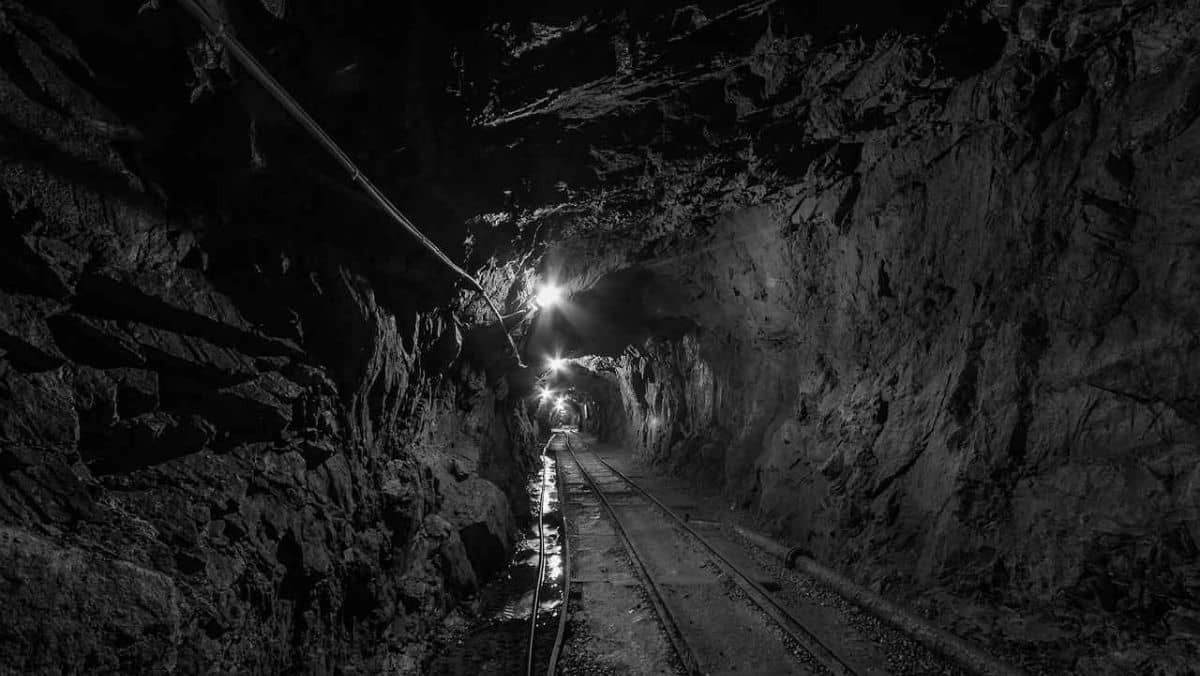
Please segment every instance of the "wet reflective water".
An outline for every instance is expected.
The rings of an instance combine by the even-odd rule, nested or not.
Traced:
[[[541,469],[530,478],[526,488],[529,496],[530,516],[507,568],[480,590],[477,619],[472,627],[460,639],[445,647],[430,666],[431,673],[511,674],[524,672],[529,623],[533,607],[535,589],[541,588],[539,594],[535,664],[544,669],[552,647],[563,597],[562,520],[556,475],[555,443],[550,443],[548,454],[540,456]],[[541,555],[545,557],[545,574],[539,579]]]
[[[530,496],[531,524],[515,547],[514,557],[500,579],[489,585],[484,596],[481,611],[485,616],[495,620],[527,619],[530,615],[539,568],[539,534],[544,532],[544,555],[546,559],[546,573],[541,585],[539,608],[543,611],[552,610],[561,605],[561,581],[563,570],[561,543],[561,521],[556,476],[556,458],[552,455],[541,456],[542,468],[531,480],[527,487]],[[498,608],[494,603],[502,603]]]

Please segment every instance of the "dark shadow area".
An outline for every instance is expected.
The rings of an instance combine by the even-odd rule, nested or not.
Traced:
[[[535,321],[525,349],[534,359],[538,355],[576,355],[615,356],[621,354],[627,346],[640,344],[652,337],[667,339],[677,338],[695,328],[695,323],[684,315],[686,299],[679,285],[671,279],[644,268],[628,268],[607,275],[590,287],[576,293],[561,305],[546,309]]]

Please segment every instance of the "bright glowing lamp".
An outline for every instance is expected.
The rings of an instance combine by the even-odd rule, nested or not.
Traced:
[[[540,287],[535,297],[535,304],[540,308],[547,308],[561,301],[563,293],[561,288],[553,284],[548,283]]]
[[[542,387],[539,392],[539,397],[543,400],[549,399],[553,393],[552,391],[545,387]]]
[[[558,371],[564,368],[567,360],[563,358],[557,357],[553,357],[548,362],[548,367],[554,371]]]

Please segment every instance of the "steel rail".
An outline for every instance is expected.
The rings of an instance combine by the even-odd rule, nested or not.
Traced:
[[[444,265],[469,284],[482,298],[495,316],[520,367],[525,366],[516,345],[506,327],[502,313],[479,281],[456,263],[430,239],[361,171],[353,160],[319,124],[238,39],[231,35],[225,22],[213,16],[195,0],[179,0],[180,5],[200,23],[208,33],[221,42],[242,66],[285,110],[301,126],[348,172],[352,181],[359,184],[378,206]]]
[[[693,649],[688,643],[677,622],[665,604],[662,590],[652,576],[612,506],[591,475],[584,467],[571,446],[568,438],[568,451],[579,470],[596,495],[611,519],[615,530],[622,540],[634,566],[635,571],[641,579],[645,590],[667,634],[668,638],[688,674],[702,674]]]
[[[740,568],[721,553],[683,519],[663,503],[627,476],[593,453],[595,460],[648,499],[664,513],[673,519],[680,528],[690,535],[710,553],[717,564],[726,574],[747,596],[758,607],[783,631],[823,666],[835,675],[841,676],[854,674],[855,670],[814,635],[784,607],[775,601],[761,585],[743,572]]]

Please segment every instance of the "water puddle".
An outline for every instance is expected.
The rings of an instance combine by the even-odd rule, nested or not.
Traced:
[[[431,673],[511,674],[524,672],[530,619],[536,590],[538,590],[538,625],[535,663],[544,667],[552,647],[563,597],[562,520],[556,473],[556,457],[554,451],[540,457],[541,468],[526,485],[530,504],[529,524],[523,531],[508,565],[499,575],[480,589],[477,618],[460,639],[446,646],[430,665]],[[545,559],[545,572],[539,583],[539,571],[543,555]]]

